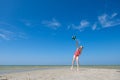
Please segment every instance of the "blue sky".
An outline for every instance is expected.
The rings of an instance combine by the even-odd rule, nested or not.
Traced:
[[[75,43],[76,42],[71,39],[72,35],[76,35],[78,40],[79,40],[79,45],[83,45],[85,47],[84,48],[80,57],[80,64],[85,65],[109,65],[114,64],[112,65],[120,64],[120,4],[119,6],[120,1],[118,0],[63,0],[0,0],[0,65],[67,65],[71,64],[72,58],[73,55],[76,48]]]

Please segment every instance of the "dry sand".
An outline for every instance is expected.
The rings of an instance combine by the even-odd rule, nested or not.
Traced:
[[[76,71],[75,67],[74,70],[70,70],[70,68],[66,67],[68,68],[57,68],[53,69],[39,70],[32,71],[22,72],[16,73],[12,73],[1,75],[0,76],[0,80],[120,80],[120,70],[118,69],[104,69],[88,68],[80,68],[79,71]]]

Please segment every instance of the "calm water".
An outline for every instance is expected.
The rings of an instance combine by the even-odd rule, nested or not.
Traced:
[[[57,68],[55,69],[60,68],[66,67],[70,68],[70,66],[30,66],[26,65],[28,66],[23,65],[19,66],[13,65],[9,66],[5,66],[1,65],[0,68],[0,74],[12,73],[17,72],[31,71],[34,70],[42,70],[49,69],[53,69]],[[82,68],[99,68],[112,69],[120,69],[120,65],[116,65],[112,66],[114,65],[110,66],[104,66],[106,65],[102,66],[96,66],[90,65],[92,66],[89,65],[85,65],[87,66],[79,66]]]
[[[6,66],[0,65],[0,74],[12,73],[17,72],[31,71],[34,70],[42,70],[52,68],[49,66],[30,66],[26,65],[28,66],[22,65],[21,66],[15,65],[8,66],[4,65]]]

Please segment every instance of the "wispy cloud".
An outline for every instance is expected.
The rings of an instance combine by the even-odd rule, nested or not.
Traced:
[[[104,28],[114,27],[120,25],[120,19],[117,17],[118,13],[113,13],[113,15],[112,13],[110,17],[108,14],[103,14],[100,16],[98,16],[98,21],[97,21],[93,24],[91,28],[93,29],[91,30],[100,30]]]
[[[10,31],[4,29],[0,29],[0,38],[1,38],[5,40],[10,40],[11,37],[14,33]]]
[[[111,16],[111,18],[113,18],[117,16],[119,14],[117,13],[113,13]]]
[[[92,27],[92,30],[96,30],[97,28],[97,23],[94,23]]]
[[[102,27],[98,21],[96,22],[95,22],[90,26],[92,30],[93,31],[97,30],[101,30],[102,28]]]
[[[88,28],[92,28],[90,29],[94,31],[95,30],[100,30],[104,28],[113,27],[120,25],[120,18],[116,17],[118,16],[118,13],[114,13],[109,16],[108,14],[103,14],[95,18],[98,18],[98,20],[94,22],[91,22],[86,20],[82,20],[79,25],[72,24],[68,25],[67,29],[68,28],[69,29],[73,29],[81,31],[84,31],[86,28],[90,27]],[[93,23],[93,24],[92,25],[92,23]]]
[[[23,38],[21,37],[19,36],[21,35],[19,30],[17,30],[17,27],[8,23],[4,22],[0,22],[0,39],[7,40],[11,40],[19,38]]]
[[[55,29],[59,28],[61,26],[60,22],[59,22],[55,19],[54,18],[50,21],[45,20],[47,21],[42,21],[42,24],[50,28]]]
[[[77,30],[82,31],[87,27],[89,27],[90,23],[86,20],[82,20],[79,25],[75,26],[77,25],[72,24],[68,26],[68,29],[72,28]]]
[[[18,35],[19,33],[18,37],[24,39],[28,39],[28,38],[24,32],[19,32]]]
[[[119,25],[120,25],[120,19],[116,19],[115,17],[117,16],[117,13],[114,13],[110,16],[106,14],[104,14],[100,16],[98,16],[98,20],[101,25],[103,28],[116,26]]]
[[[0,33],[0,38],[7,40],[9,40],[8,36],[7,36],[4,34]]]
[[[34,24],[29,20],[25,19],[21,19],[23,20],[20,20],[25,26],[30,27]]]

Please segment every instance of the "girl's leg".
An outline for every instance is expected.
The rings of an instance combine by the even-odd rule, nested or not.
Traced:
[[[74,63],[75,59],[75,54],[73,57],[71,69],[72,71]]]
[[[79,69],[79,56],[77,56],[76,58],[77,68],[77,72]]]

